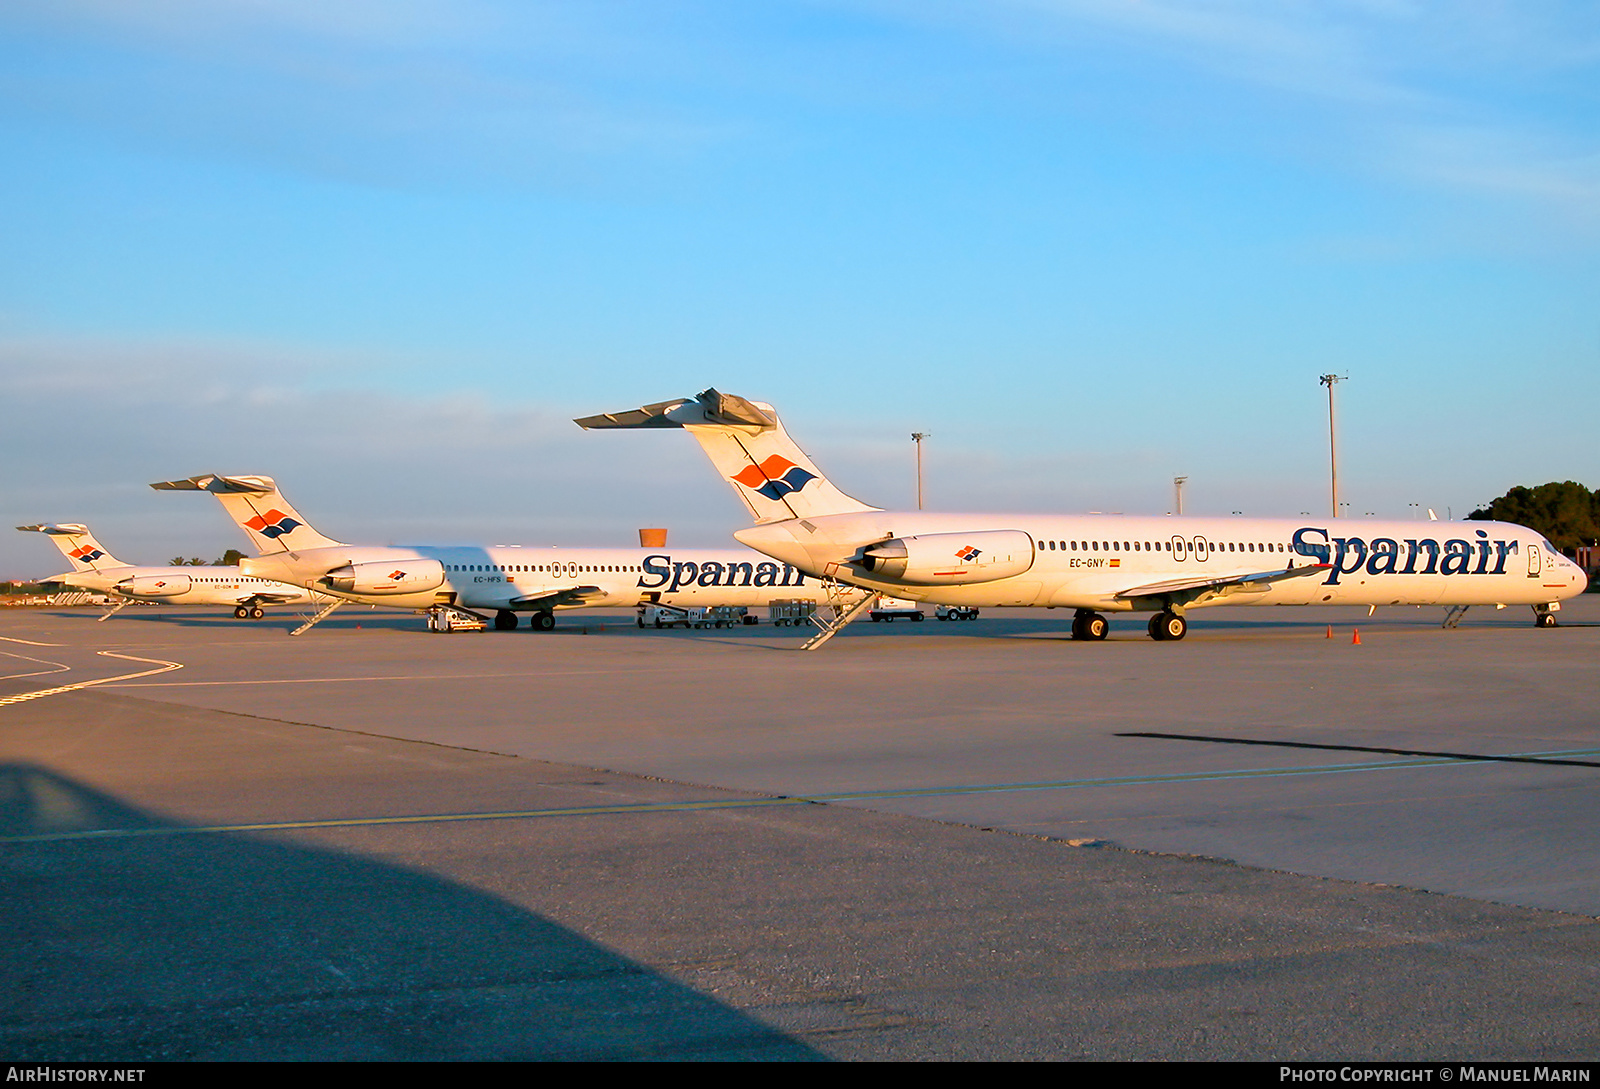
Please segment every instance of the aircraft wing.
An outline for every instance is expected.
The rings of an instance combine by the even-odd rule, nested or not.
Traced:
[[[276,605],[293,603],[299,599],[301,595],[269,592],[253,592],[244,594],[236,600],[238,604],[271,604]]]
[[[1120,599],[1148,597],[1183,597],[1192,601],[1201,597],[1224,596],[1230,593],[1263,592],[1274,583],[1296,578],[1326,574],[1331,566],[1326,564],[1309,564],[1301,566],[1273,571],[1218,577],[1199,576],[1146,584],[1117,592],[1114,596]]]
[[[593,599],[607,596],[607,591],[597,586],[577,586],[535,591],[531,593],[511,599],[512,606],[533,606],[547,607],[588,605]]]

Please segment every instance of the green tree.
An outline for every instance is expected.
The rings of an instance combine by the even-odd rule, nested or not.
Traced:
[[[1482,509],[1474,511],[1466,517],[1475,520],[1497,520],[1523,525],[1542,533],[1550,542],[1569,554],[1579,545],[1595,544],[1600,538],[1600,494],[1576,482],[1549,482],[1532,488],[1517,485]]]

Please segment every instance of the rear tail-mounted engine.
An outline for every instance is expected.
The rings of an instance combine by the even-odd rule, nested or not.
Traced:
[[[327,588],[339,593],[369,595],[406,594],[431,590],[443,584],[445,576],[442,564],[438,560],[424,559],[410,559],[397,561],[371,562],[351,564],[329,571],[321,580]]]
[[[961,585],[994,581],[1027,572],[1034,561],[1034,547],[1031,535],[1019,530],[996,530],[971,533],[945,533],[896,538],[866,546],[855,563],[874,578],[914,585]]]

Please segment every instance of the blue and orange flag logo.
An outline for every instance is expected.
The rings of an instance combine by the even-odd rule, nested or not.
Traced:
[[[773,454],[758,464],[751,464],[730,479],[772,500],[780,500],[786,495],[800,490],[817,477],[781,455]]]
[[[86,562],[91,562],[102,557],[104,553],[99,549],[89,545],[84,545],[68,552],[68,556],[75,561]]]
[[[300,527],[301,523],[276,509],[271,509],[263,515],[259,515],[244,522],[247,528],[266,537],[275,539]]]
[[[971,546],[965,546],[956,552],[955,556],[963,562],[974,562],[978,556],[982,554],[981,550]]]

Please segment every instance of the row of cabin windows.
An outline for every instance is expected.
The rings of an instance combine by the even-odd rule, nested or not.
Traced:
[[[1122,541],[1041,541],[1037,542],[1039,550],[1128,552],[1147,551],[1175,551],[1174,545],[1168,541]],[[1282,543],[1236,542],[1208,542],[1192,543],[1179,540],[1176,550],[1194,551],[1203,549],[1212,552],[1286,552],[1288,547]]]
[[[546,572],[552,570],[552,565],[446,565],[446,570],[456,572]],[[641,569],[631,565],[579,565],[578,570],[582,572],[635,573]],[[553,566],[564,570],[568,565],[559,564]]]

